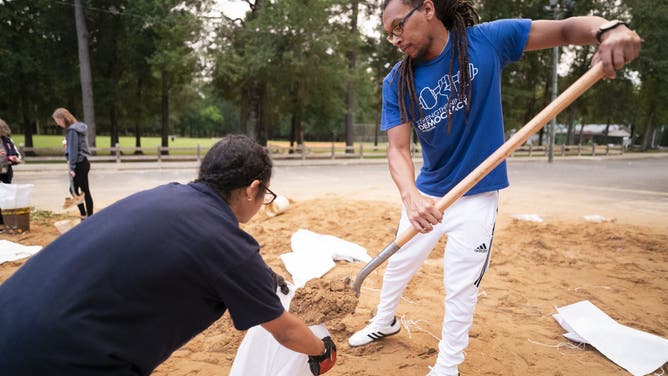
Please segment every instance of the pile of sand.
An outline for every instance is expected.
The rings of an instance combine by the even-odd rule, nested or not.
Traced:
[[[312,325],[331,322],[336,319],[340,319],[353,314],[358,303],[358,299],[353,291],[350,278],[334,279],[336,280],[317,279],[309,281],[304,287],[297,290],[294,297],[291,302],[289,311],[301,319],[308,325]]]

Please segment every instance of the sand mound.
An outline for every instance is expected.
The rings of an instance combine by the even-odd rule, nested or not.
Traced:
[[[358,299],[351,287],[351,278],[328,280],[319,279],[310,281],[302,288],[297,290],[290,306],[290,312],[296,315],[309,325],[329,322],[335,319],[340,319],[348,315],[353,314],[358,303]]]

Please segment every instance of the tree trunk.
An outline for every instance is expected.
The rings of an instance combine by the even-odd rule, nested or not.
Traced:
[[[81,85],[84,117],[84,121],[88,126],[88,140],[91,147],[96,147],[96,130],[94,106],[93,86],[92,79],[89,50],[89,35],[87,29],[83,7],[82,0],[74,0],[74,7],[76,26]]]
[[[118,142],[119,144],[119,133],[120,131],[118,121],[118,112],[117,108],[118,98],[118,91],[116,87],[112,87],[109,93],[110,113],[109,112],[110,120],[110,146],[114,148]],[[120,82],[121,69],[118,63],[118,43],[116,33],[111,37],[111,42],[109,47],[110,51],[110,57],[107,63],[107,77],[111,78],[113,82]],[[121,28],[118,22],[118,18],[115,17],[112,24],[117,28]]]
[[[135,148],[141,148],[141,138],[142,128],[141,124],[142,114],[142,107],[141,103],[142,95],[143,81],[140,77],[137,81],[136,92],[135,94],[136,98],[135,123]],[[135,150],[135,154],[143,154],[142,150]]]
[[[577,112],[577,104],[572,104],[569,108],[567,122],[567,132],[565,142],[566,145],[573,145],[575,137],[575,123]]]
[[[163,68],[161,71],[161,126],[161,146],[165,147],[169,147],[169,141],[168,139],[169,133],[169,82],[168,84],[169,79],[167,71]],[[169,154],[167,150],[160,151],[163,156]]]
[[[649,113],[648,112],[647,123],[645,129],[644,137],[643,138],[642,151],[646,151],[652,148],[654,129],[653,123],[654,113],[654,109],[651,109]]]
[[[25,75],[21,74],[21,78],[20,93],[20,107],[21,111],[24,134],[24,147],[33,147],[33,128],[30,119],[29,111],[30,101],[27,92],[27,86],[24,79]],[[34,152],[30,152],[29,155],[34,155]]]
[[[550,80],[546,80],[545,83],[545,89],[543,95],[543,108],[545,108],[550,102],[551,88],[550,84]],[[541,146],[543,145],[543,139],[545,132],[545,127],[542,127],[539,132],[539,136],[538,145]]]
[[[607,120],[605,129],[603,133],[604,133],[603,145],[607,145],[608,143],[608,137],[611,120],[608,118]]]
[[[258,98],[258,112],[259,118],[258,131],[258,135],[257,142],[261,145],[266,147],[268,142],[269,132],[269,114],[267,110],[269,106],[267,105],[268,99],[268,84],[266,81],[261,84],[260,89],[260,94]]]
[[[353,126],[355,107],[355,87],[353,78],[355,74],[357,54],[357,48],[354,42],[348,54],[349,62],[349,76],[347,87],[346,100],[347,110],[345,118],[345,133],[346,153],[354,153],[352,147],[354,143],[354,130]],[[357,0],[352,0],[351,4],[352,10],[352,14],[350,28],[350,36],[357,36],[357,24],[359,1]],[[352,37],[351,40],[355,40]]]
[[[290,148],[288,152],[289,154],[293,154],[294,153],[293,149],[296,138],[299,119],[298,121],[298,111],[297,109],[291,113],[291,125],[289,139],[289,144]]]
[[[109,116],[110,124],[110,147],[115,149],[116,144],[119,143],[118,127],[118,123],[117,110],[115,104],[112,103],[110,110]],[[111,154],[116,155],[115,151]]]

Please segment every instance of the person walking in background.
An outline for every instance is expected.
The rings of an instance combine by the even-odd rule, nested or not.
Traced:
[[[5,184],[11,184],[13,177],[13,170],[12,166],[21,163],[21,156],[10,137],[11,135],[11,130],[7,123],[2,119],[0,119],[0,181]],[[0,232],[4,232],[4,221],[0,212]]]
[[[78,121],[66,108],[59,108],[54,111],[52,116],[57,125],[65,130],[66,151],[65,153],[68,163],[68,171],[70,179],[70,192],[73,198],[72,203],[77,205],[82,220],[93,215],[93,201],[90,189],[88,177],[90,169],[90,163],[87,158],[90,154],[87,133],[88,126],[84,123]]]
[[[240,227],[254,216],[262,206],[270,204],[277,196],[269,189],[273,164],[266,150],[245,135],[229,135],[214,145],[202,160],[197,180],[187,184],[171,183],[134,194],[113,204],[66,232],[31,258],[0,286],[0,370],[6,375],[148,375],[177,349],[217,320],[228,310],[236,329],[243,331],[260,324],[280,343],[291,350],[309,355],[308,362],[313,375],[322,374],[335,365],[336,347],[330,337],[318,338],[301,320],[284,310],[277,293],[278,279],[262,259],[258,242]]]
[[[349,338],[350,346],[361,346],[401,331],[395,314],[404,289],[442,236],[447,235],[444,263],[445,313],[436,363],[429,375],[458,375],[468,340],[480,283],[489,265],[498,205],[498,191],[509,186],[505,162],[497,167],[443,213],[436,209],[436,202],[503,144],[504,140],[501,100],[501,79],[503,67],[521,58],[523,52],[563,45],[600,44],[592,62],[601,62],[606,77],[615,78],[615,69],[620,69],[639,55],[641,38],[622,21],[608,21],[599,17],[574,17],[556,21],[548,20],[508,19],[482,23],[470,2],[463,0],[384,0],[382,22],[389,41],[405,54],[384,79],[381,128],[387,132],[389,170],[401,196],[403,207],[398,231],[403,232],[412,225],[419,233],[388,259],[376,313],[370,324]],[[410,151],[410,136],[414,129],[423,149],[423,165],[416,179]]]

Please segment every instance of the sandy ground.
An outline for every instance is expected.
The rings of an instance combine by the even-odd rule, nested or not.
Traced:
[[[629,375],[591,346],[578,347],[561,336],[564,332],[552,317],[558,307],[588,299],[619,323],[668,338],[668,223],[665,211],[633,201],[623,203],[605,202],[603,195],[590,194],[589,204],[557,189],[540,191],[541,200],[531,200],[540,193],[520,187],[502,193],[491,267],[481,284],[478,304],[465,361],[461,366],[462,375]],[[327,320],[327,326],[339,348],[339,361],[331,375],[425,375],[435,360],[443,313],[442,263],[444,242],[440,242],[407,289],[398,312],[403,324],[400,334],[361,348],[349,348],[346,338],[366,324],[377,304],[384,265],[365,280],[355,313]],[[279,255],[290,251],[290,236],[300,228],[336,236],[363,246],[373,257],[392,241],[399,213],[396,197],[387,200],[353,199],[348,195],[330,193],[311,198],[293,200],[287,212],[272,218],[260,213],[244,228],[258,239],[266,262],[289,280]],[[227,314],[209,328],[178,350],[155,371],[153,375],[227,375],[244,333],[234,330]],[[42,218],[31,221],[31,231],[21,235],[0,234],[0,238],[31,245],[46,245],[59,235],[52,223],[61,218]],[[354,279],[363,265],[337,261],[337,266],[321,279],[326,282],[339,281],[347,277]],[[540,213],[549,202],[550,208],[543,223],[521,221],[511,218],[516,213]],[[7,279],[25,260],[0,264],[0,282]],[[585,221],[582,216],[602,212],[609,221],[598,223]],[[640,210],[624,210],[634,206]]]

